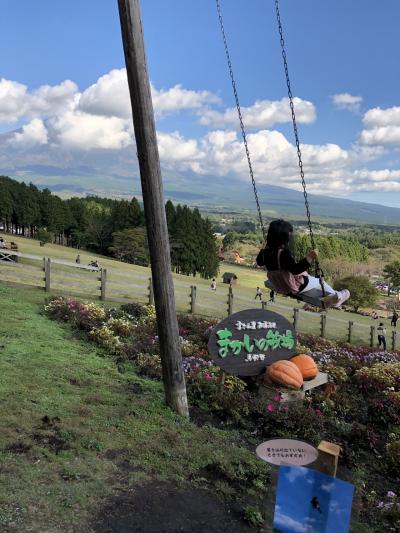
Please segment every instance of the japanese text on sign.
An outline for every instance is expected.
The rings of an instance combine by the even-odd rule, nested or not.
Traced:
[[[226,328],[216,332],[218,339],[217,343],[220,348],[218,353],[221,358],[225,358],[231,351],[234,355],[238,355],[242,352],[242,348],[247,354],[252,354],[255,347],[261,351],[265,351],[269,349],[274,350],[281,348],[293,349],[295,341],[292,331],[288,330],[284,333],[270,329],[267,332],[265,336],[259,339],[252,339],[245,333],[242,340],[231,340],[232,332]],[[247,357],[246,361],[261,360],[260,356],[264,354],[254,354],[252,358]],[[259,359],[252,359],[256,355],[257,355]]]

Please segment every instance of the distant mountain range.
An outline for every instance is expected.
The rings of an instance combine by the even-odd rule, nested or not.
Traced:
[[[17,168],[25,178],[15,176],[15,169],[3,169],[4,174],[19,180],[31,181],[42,188],[47,187],[56,194],[65,197],[88,194],[109,197],[141,197],[140,178],[136,176],[104,172],[101,177],[97,176],[87,167],[73,167],[62,170],[51,166],[37,165]],[[229,212],[256,213],[256,205],[251,184],[233,177],[229,178],[222,177],[190,175],[185,177],[169,175],[164,172],[164,196],[176,203],[186,204],[193,207],[197,207],[204,212]],[[400,208],[396,208],[338,198],[309,194],[309,203],[313,219],[320,221],[378,224],[400,226]],[[305,210],[303,192],[272,185],[258,185],[257,189],[262,210],[266,217],[284,217],[297,220],[305,219]]]
[[[197,206],[204,211],[218,212],[235,211],[243,212],[256,211],[256,206],[252,187],[237,181],[230,183],[228,179],[227,183],[213,182],[207,184],[207,191],[202,192],[197,185],[189,192],[174,190],[165,187],[165,195],[173,201]],[[309,194],[308,199],[312,216],[315,220],[326,221],[349,222],[391,225],[400,225],[400,209],[396,208],[338,198]],[[268,217],[280,217],[292,219],[300,219],[305,217],[304,193],[282,187],[269,185],[262,185],[257,188],[262,211]]]

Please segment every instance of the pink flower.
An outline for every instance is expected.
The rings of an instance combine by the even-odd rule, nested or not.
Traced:
[[[272,413],[272,412],[276,411],[275,410],[274,406],[270,403],[269,405],[268,403],[267,410]]]
[[[279,393],[272,398],[274,400],[272,401],[280,402],[282,398],[280,393]]]

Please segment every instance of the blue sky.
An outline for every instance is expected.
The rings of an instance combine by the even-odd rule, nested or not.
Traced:
[[[86,191],[117,195],[130,194],[129,176],[138,177],[116,0],[55,1],[3,0],[0,24],[0,159],[3,173],[46,184],[68,183],[69,170],[71,189],[78,182]],[[370,0],[340,0],[328,2],[281,0],[281,10],[300,131],[309,192],[339,196],[400,207],[400,99],[398,65],[398,25],[400,6],[398,0],[386,0],[383,4]],[[179,183],[189,176],[194,190],[197,182],[212,181],[214,176],[248,180],[248,176],[233,106],[233,98],[216,15],[215,0],[192,2],[185,0],[151,0],[141,3],[150,75],[152,84],[163,172],[167,180]],[[229,43],[252,154],[257,181],[299,189],[299,183],[275,17],[273,0],[221,0]]]
[[[331,477],[313,470],[301,467],[286,467],[280,467],[279,473],[278,488],[273,526],[283,533],[347,533],[349,527],[354,486],[348,483]],[[311,502],[315,496],[321,509],[313,508]]]

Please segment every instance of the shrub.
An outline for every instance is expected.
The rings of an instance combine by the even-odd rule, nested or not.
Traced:
[[[162,375],[162,371],[161,358],[159,355],[154,355],[146,353],[137,355],[135,362],[139,370],[139,373],[153,379],[161,379]]]
[[[357,371],[355,375],[355,379],[360,388],[366,391],[371,390],[369,391],[379,392],[391,388],[394,390],[400,390],[400,363],[378,363],[370,367],[364,367]]]
[[[336,290],[348,289],[351,294],[348,304],[352,306],[356,312],[357,312],[360,307],[373,307],[378,299],[379,293],[377,289],[372,285],[367,276],[349,276],[335,281],[334,286]]]

